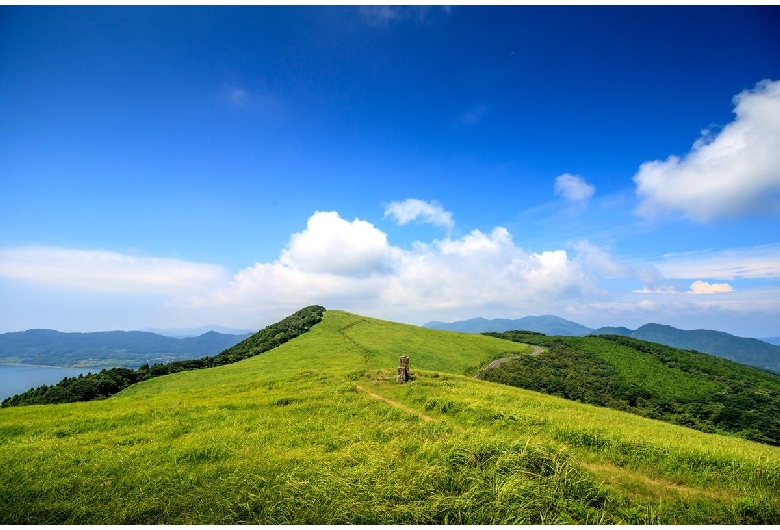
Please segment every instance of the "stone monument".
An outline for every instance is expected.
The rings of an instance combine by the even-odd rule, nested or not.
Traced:
[[[401,384],[406,383],[409,379],[409,356],[401,356],[399,360],[400,365],[397,369],[396,383]]]

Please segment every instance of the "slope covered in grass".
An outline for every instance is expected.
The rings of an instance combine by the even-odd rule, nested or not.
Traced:
[[[614,335],[579,337],[552,337],[521,332],[507,332],[490,335],[515,341],[543,345],[548,349],[545,355],[534,357],[522,357],[503,364],[482,374],[483,379],[547,393],[583,402],[606,406],[711,432],[735,434],[756,441],[780,446],[780,376],[708,354],[683,350],[632,338]]]
[[[777,523],[780,519],[780,449],[735,438],[706,434],[624,413],[475,379],[471,376],[494,358],[530,352],[529,346],[488,337],[427,330],[329,310],[310,331],[270,351],[230,365],[150,379],[103,401],[1,409],[0,419],[0,523],[476,523]],[[413,380],[405,385],[394,384],[395,367],[401,354],[410,355]]]

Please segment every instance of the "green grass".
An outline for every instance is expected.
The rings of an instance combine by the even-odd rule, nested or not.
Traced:
[[[412,523],[500,524],[505,523],[780,523],[780,449],[731,437],[711,435],[627,414],[474,379],[472,375],[495,358],[531,352],[527,346],[489,337],[429,330],[329,310],[311,331],[269,352],[231,365],[151,379],[104,401],[0,409],[0,522],[50,524]],[[394,377],[399,355],[410,355],[413,382],[397,386]]]

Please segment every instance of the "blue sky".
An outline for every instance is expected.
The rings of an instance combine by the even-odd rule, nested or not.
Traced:
[[[404,322],[554,314],[591,326],[659,323],[760,337],[780,335],[780,10],[776,7],[267,7],[0,7],[0,332],[36,328],[77,331],[218,325],[257,329],[311,303]]]

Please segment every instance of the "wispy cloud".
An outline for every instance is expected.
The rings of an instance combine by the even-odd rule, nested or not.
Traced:
[[[667,278],[732,280],[737,278],[748,279],[780,279],[780,244],[750,247],[719,250],[715,251],[709,250],[679,254],[669,254],[655,261],[655,265]]]
[[[780,212],[780,81],[763,80],[752,90],[746,90],[734,97],[736,118],[716,135],[707,131],[694,143],[690,152],[681,159],[673,155],[664,161],[657,160],[643,163],[634,178],[637,195],[642,199],[635,213],[648,218],[671,212],[679,212],[696,221],[705,222],[718,217],[753,215],[757,212]]]
[[[42,247],[25,247],[21,248],[0,249],[0,276],[66,288],[102,292],[118,292],[174,295],[189,294],[194,291],[216,287],[227,278],[226,270],[216,265],[197,263],[167,258],[139,257],[101,250],[82,250]]]
[[[404,225],[412,221],[416,221],[435,225],[450,229],[454,226],[454,222],[452,218],[452,213],[447,211],[436,201],[427,202],[417,199],[407,199],[403,201],[390,203],[385,209],[385,217],[393,217],[399,225]]]
[[[458,118],[458,123],[462,125],[474,125],[480,122],[488,112],[488,106],[484,104],[479,104],[463,112]]]
[[[566,173],[559,176],[555,179],[555,187],[554,185],[555,194],[561,196],[567,201],[576,202],[584,201],[592,197],[595,192],[595,186],[587,183],[583,177]]]
[[[240,84],[232,84],[224,86],[218,95],[218,100],[223,104],[233,108],[266,113],[278,113],[285,108],[281,100],[268,90],[260,89],[250,89]]]
[[[379,27],[402,22],[411,21],[417,24],[424,23],[437,13],[443,13],[448,16],[451,12],[450,6],[443,6],[440,10],[430,6],[416,5],[401,6],[397,5],[392,6],[386,5],[359,6],[358,11],[361,17],[367,24]]]

